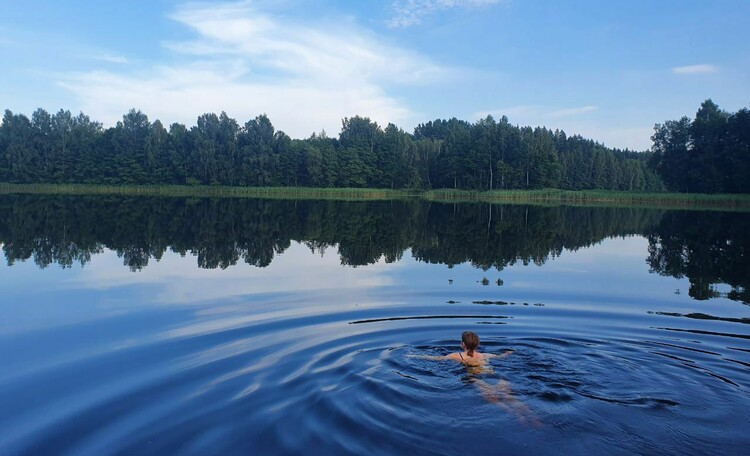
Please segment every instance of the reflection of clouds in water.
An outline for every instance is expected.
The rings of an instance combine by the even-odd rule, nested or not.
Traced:
[[[648,239],[639,235],[634,235],[623,238],[615,237],[605,239],[598,243],[593,244],[590,248],[580,248],[573,252],[566,249],[559,257],[549,260],[550,264],[555,266],[561,270],[569,265],[593,265],[604,262],[616,255],[619,261],[624,258],[634,258],[640,261],[645,259],[645,254],[648,250]],[[569,269],[580,271],[580,269],[573,266]]]
[[[586,269],[574,268],[570,267],[558,266],[550,265],[552,266],[549,266],[548,270],[553,271],[564,272],[580,274],[584,274],[589,272],[590,271]]]
[[[310,252],[309,248],[294,242],[284,253],[276,255],[269,267],[259,268],[241,262],[226,269],[200,269],[193,256],[182,257],[177,253],[167,252],[160,261],[152,261],[141,271],[133,273],[122,264],[122,260],[113,251],[106,251],[92,258],[91,264],[81,270],[80,274],[68,282],[73,288],[84,288],[105,290],[130,285],[157,285],[159,289],[151,300],[155,302],[188,303],[259,293],[354,288],[359,290],[390,285],[394,282],[388,273],[399,267],[398,263],[386,264],[384,260],[364,268],[354,268],[340,265],[340,256],[332,249],[322,254]]]
[[[613,255],[643,258],[644,252],[647,252],[648,244],[648,239],[640,235],[633,235],[622,238],[615,237],[607,239],[601,242],[595,252],[599,254]]]
[[[623,238],[616,237],[606,239],[587,248],[582,248],[572,252],[566,251],[556,258],[551,258],[541,267],[516,265],[505,269],[499,276],[504,280],[504,286],[493,290],[507,300],[550,303],[561,299],[565,296],[575,297],[575,306],[582,309],[589,308],[588,301],[597,303],[621,301],[630,304],[635,299],[647,300],[654,296],[658,296],[664,301],[674,300],[674,283],[650,272],[645,260],[648,247],[648,240],[641,236],[630,236]],[[572,303],[567,303],[566,308],[570,309]]]
[[[521,266],[517,264],[501,273],[506,282],[506,288],[514,287],[521,288],[538,288],[545,285],[552,285],[556,287],[562,284],[580,285],[582,274],[591,276],[589,282],[603,274],[610,273],[612,269],[616,269],[619,276],[647,270],[644,253],[648,247],[648,240],[640,235],[624,238],[608,238],[588,248],[582,248],[575,251],[565,251],[558,257],[548,259],[543,268]],[[509,274],[521,274],[513,280],[509,280]],[[539,282],[537,275],[542,274],[547,280]],[[611,287],[611,280],[605,280],[601,283]]]

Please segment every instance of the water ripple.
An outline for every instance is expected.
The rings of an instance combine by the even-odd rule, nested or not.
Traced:
[[[524,442],[508,435],[528,435],[547,443],[545,448],[574,453],[582,449],[565,435],[572,432],[591,443],[587,450],[619,445],[627,452],[655,451],[687,437],[709,442],[708,432],[719,422],[728,429],[725,449],[743,440],[739,423],[732,424],[730,417],[744,409],[748,400],[750,348],[737,343],[747,337],[705,329],[652,327],[633,319],[632,324],[613,329],[603,317],[595,331],[557,315],[554,320],[528,313],[521,306],[510,315],[473,315],[470,306],[450,306],[456,313],[445,315],[427,307],[358,310],[325,308],[301,312],[232,308],[236,315],[199,309],[189,321],[142,335],[137,344],[111,344],[109,352],[92,351],[89,355],[3,379],[2,403],[15,420],[3,423],[0,446],[12,453],[136,454],[251,452],[262,446],[264,453],[454,454],[460,451],[467,435],[476,435],[471,446],[481,453],[491,453],[501,446],[523,453]],[[433,361],[412,356],[443,355],[456,350],[458,334],[468,327],[481,333],[483,350],[496,354],[512,348],[512,356],[492,360],[487,371],[476,373],[450,361]],[[504,326],[476,326],[485,320],[504,320]],[[666,338],[665,332],[690,335],[692,339]],[[46,395],[33,399],[28,391],[46,391]],[[691,423],[688,428],[677,426],[679,420]],[[662,439],[662,446],[651,446],[655,439]],[[57,390],[46,379],[56,378]],[[619,427],[608,423],[616,416]]]

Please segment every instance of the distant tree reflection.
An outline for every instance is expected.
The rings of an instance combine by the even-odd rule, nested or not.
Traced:
[[[512,206],[480,204],[445,204],[420,201],[331,201],[134,197],[7,195],[0,198],[0,239],[8,263],[31,259],[42,268],[54,263],[64,267],[91,262],[92,257],[106,249],[116,251],[125,266],[136,272],[146,267],[151,259],[159,260],[167,250],[195,257],[200,268],[225,268],[243,262],[259,267],[269,266],[276,255],[288,249],[293,241],[301,243],[317,254],[335,248],[343,265],[358,266],[382,261],[395,262],[409,249],[417,261],[450,265],[469,263],[481,269],[502,268],[519,263],[540,265],[564,251],[590,246],[612,236],[647,235],[649,242],[648,263],[654,273],[691,279],[690,296],[703,300],[720,295],[715,285],[724,282],[732,288],[725,297],[748,302],[750,214],[711,212],[672,212],[627,208]]]
[[[647,261],[652,271],[662,275],[680,278],[687,277],[690,282],[689,295],[695,299],[704,300],[721,296],[746,303],[750,303],[750,294],[748,290],[750,277],[750,214],[726,212],[703,212],[673,211],[665,214],[661,221],[648,235],[649,245],[649,255]],[[727,284],[732,289],[725,293],[718,291],[716,284]]]

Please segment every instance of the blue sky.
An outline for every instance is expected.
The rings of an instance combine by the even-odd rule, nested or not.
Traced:
[[[342,116],[367,115],[385,126],[389,121],[409,131],[420,122],[453,116],[472,121],[488,114],[498,117],[504,114],[516,125],[543,125],[587,136],[614,147],[648,149],[654,123],[694,114],[702,100],[711,98],[726,110],[735,111],[750,104],[750,2],[745,0],[681,1],[412,0],[352,1],[275,0],[195,2],[165,0],[96,1],[0,1],[0,107],[29,114],[36,108],[81,110],[109,127],[133,106],[166,124],[177,122],[193,125],[198,114],[225,111],[241,123],[266,112],[276,127],[297,138],[322,130],[337,135]]]

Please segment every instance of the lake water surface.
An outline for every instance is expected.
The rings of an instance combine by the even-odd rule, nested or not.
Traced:
[[[746,454],[750,442],[750,213],[432,203],[415,201],[352,202],[227,199],[0,196],[0,242],[5,260],[0,267],[0,454],[591,454]],[[456,352],[464,329],[479,333],[483,352],[513,354],[491,361],[491,369],[477,374],[453,362],[419,358]]]

